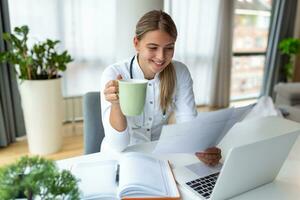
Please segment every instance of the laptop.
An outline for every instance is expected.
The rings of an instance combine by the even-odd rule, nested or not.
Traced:
[[[223,165],[211,168],[206,166],[206,173],[201,174],[196,172],[197,167],[189,165],[177,168],[174,171],[177,182],[183,187],[190,191],[201,199],[227,199],[265,184],[272,182],[276,177],[288,154],[299,134],[299,130],[295,132],[284,134],[248,144],[235,147],[229,150]],[[202,164],[198,163],[198,167]]]

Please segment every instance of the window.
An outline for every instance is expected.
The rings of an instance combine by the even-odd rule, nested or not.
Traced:
[[[234,26],[233,41],[233,55],[232,64],[231,87],[231,100],[238,100],[250,98],[255,98],[259,96],[263,80],[263,75],[268,37],[271,14],[272,0],[235,0]]]

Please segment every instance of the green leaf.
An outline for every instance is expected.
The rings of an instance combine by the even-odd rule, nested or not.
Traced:
[[[9,41],[11,38],[9,33],[3,33],[3,38],[5,41]]]
[[[25,25],[21,27],[22,32],[26,35],[29,33],[29,29],[27,25]]]
[[[293,76],[294,67],[293,64],[293,59],[295,55],[299,54],[300,50],[300,39],[296,38],[285,38],[279,43],[279,47],[278,47],[281,53],[286,56],[288,61],[287,62],[284,66],[284,67],[283,71],[287,80],[291,80]]]
[[[300,39],[294,38],[286,38],[281,41],[279,45],[279,50],[283,53],[281,54],[285,54],[289,56],[297,54],[300,52]]]

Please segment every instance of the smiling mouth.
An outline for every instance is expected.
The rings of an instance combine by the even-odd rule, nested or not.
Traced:
[[[153,61],[156,65],[161,66],[165,63],[163,62],[161,62]]]

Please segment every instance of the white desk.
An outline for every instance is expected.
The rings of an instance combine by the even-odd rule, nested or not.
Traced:
[[[288,158],[284,164],[279,174],[274,182],[265,185],[258,188],[242,194],[231,199],[238,200],[300,200],[300,162],[299,158],[300,148],[300,138],[297,143],[292,150]],[[96,153],[94,154],[86,155],[63,160],[57,161],[57,165],[62,169],[69,169],[74,164],[79,162],[114,159],[117,159],[120,155],[116,154],[100,153]],[[188,154],[166,154],[157,156],[162,159],[167,159],[171,161],[172,167],[176,168],[176,167],[197,162],[199,161],[195,156]],[[148,144],[141,145],[127,150],[130,151],[139,151],[147,153],[151,151],[154,145],[150,143]],[[187,190],[181,187],[179,187],[183,200],[200,199]]]

